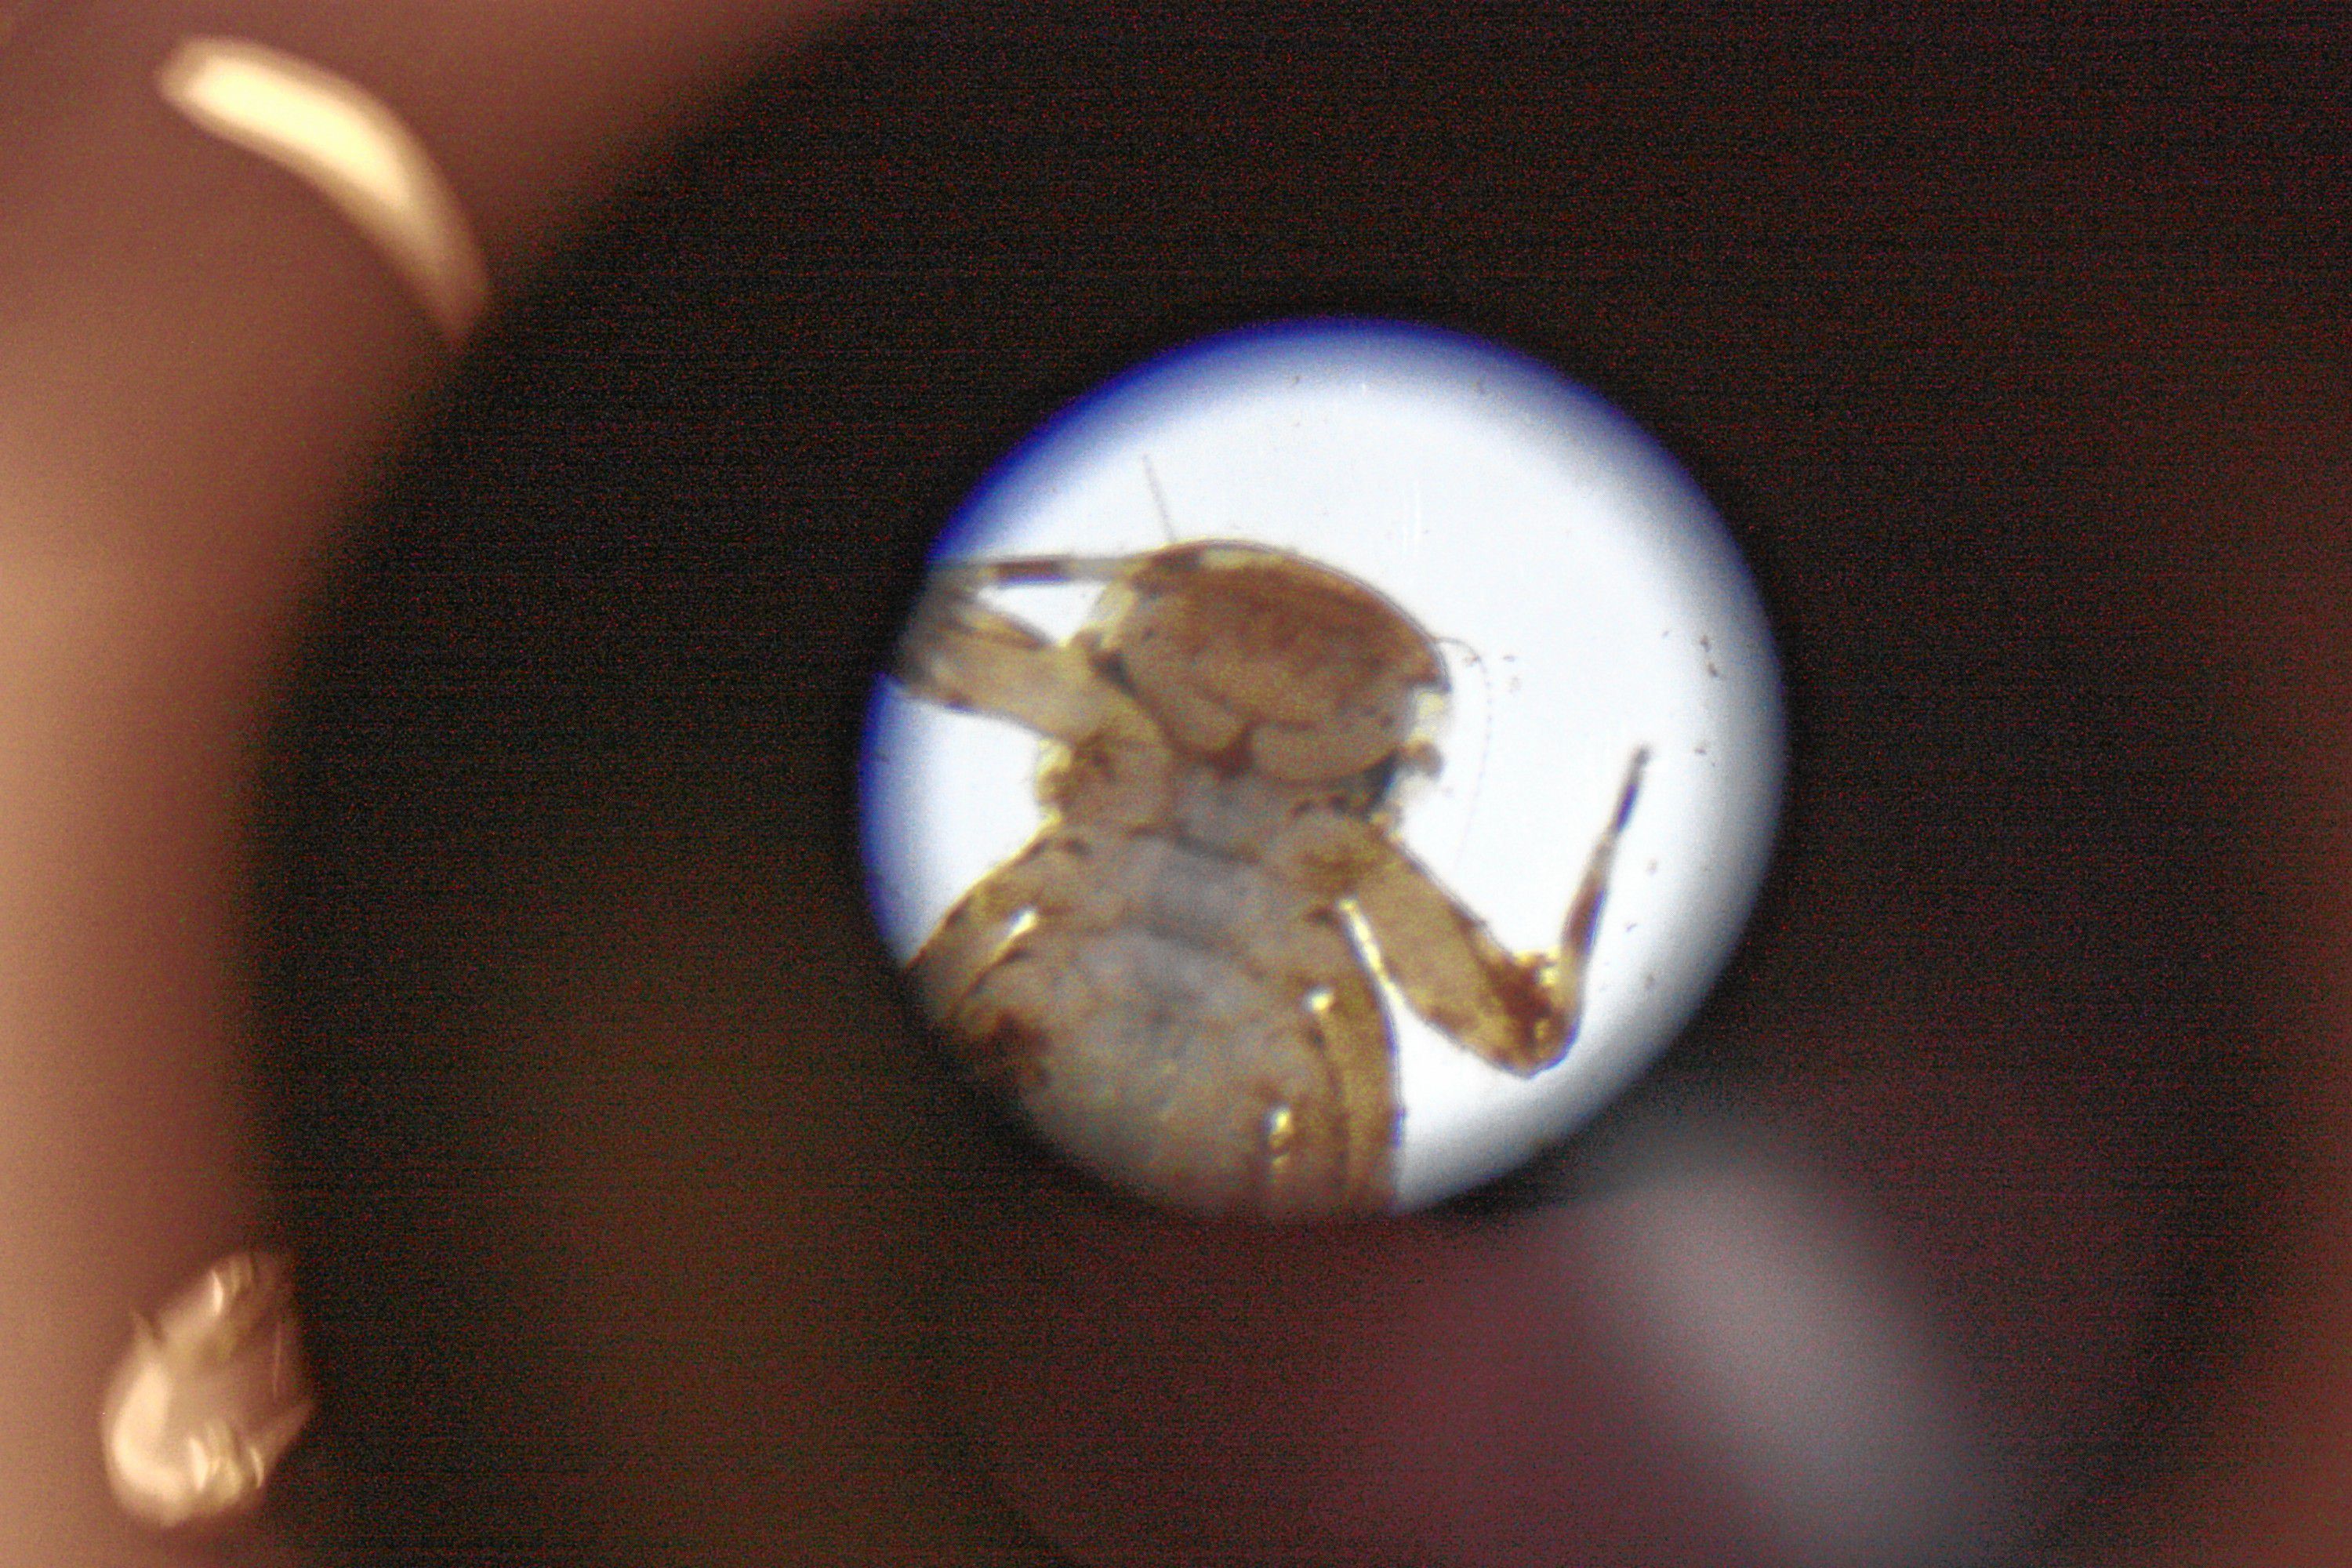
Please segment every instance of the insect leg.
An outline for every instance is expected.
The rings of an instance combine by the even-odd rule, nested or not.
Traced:
[[[908,964],[908,975],[929,1016],[936,1022],[947,1022],[1034,905],[1041,884],[1040,841],[1033,841],[1031,847],[982,878],[952,906]]]
[[[943,563],[934,569],[933,582],[961,587],[969,592],[989,586],[1111,581],[1126,573],[1138,560],[1134,555],[1105,556],[1062,555],[1005,558],[984,561]]]
[[[1353,963],[1318,990],[1313,1010],[1339,1098],[1342,1137],[1339,1208],[1366,1214],[1385,1208],[1391,1198],[1391,1166],[1397,1128],[1392,1043],[1386,1016],[1369,975]]]
[[[1597,933],[1618,844],[1634,805],[1650,754],[1646,747],[1637,749],[1631,760],[1614,812],[1588,858],[1586,868],[1567,912],[1553,969],[1553,992],[1569,1024],[1569,1036],[1571,1039],[1581,1015],[1583,981]]]
[[[900,647],[894,675],[911,695],[954,709],[1001,717],[1064,742],[1079,742],[1124,719],[1140,716],[1130,699],[1100,678],[1083,647],[1052,642],[1028,625],[989,605],[978,598],[978,586],[992,578],[975,566],[942,569],[919,604]]]
[[[1643,749],[1633,755],[1612,819],[1592,849],[1555,951],[1515,956],[1399,845],[1369,831],[1354,848],[1361,862],[1351,899],[1386,973],[1415,1012],[1486,1061],[1517,1074],[1529,1075],[1559,1062],[1575,1035],[1581,1013],[1585,975],[1619,839],[1632,811],[1649,754]]]

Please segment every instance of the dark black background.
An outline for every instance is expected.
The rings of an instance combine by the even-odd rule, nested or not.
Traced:
[[[2220,577],[2249,474],[2340,465],[2345,184],[2347,47],[2336,25],[2132,11],[1969,15],[1599,6],[923,10],[850,26],[773,74],[610,216],[484,344],[335,564],[271,746],[257,953],[288,1229],[310,1261],[333,1402],[313,1469],[331,1526],[369,1561],[764,1560],[757,1539],[594,1520],[605,1476],[656,1467],[721,1510],[770,1470],[839,1460],[771,1432],[701,1430],[676,1452],[573,1421],[565,1356],[691,1379],[713,1346],[662,1332],[659,1297],[707,1289],[719,1264],[649,1254],[610,1319],[562,1261],[634,1243],[577,1229],[572,1185],[727,1190],[737,1228],[796,1202],[795,1117],[938,1127],[938,1145],[824,1167],[825,1194],[966,1185],[1020,1153],[961,1137],[961,1105],[905,1026],[864,909],[852,838],[856,723],[933,531],[982,469],[1058,404],[1156,350],[1247,320],[1346,310],[1430,321],[1499,339],[1601,390],[1664,439],[1711,494],[1758,571],[1788,665],[1795,771],[1780,864],[1734,975],[1635,1108],[1772,1109],[1807,1127],[1920,1237],[1959,1208],[2065,1231],[2070,1192],[1947,1193],[1953,1170],[2001,1168],[1963,1095],[1911,1126],[1916,1085],[1996,1079],[2085,1145],[2077,1162],[2147,1241],[2113,1268],[2128,1326],[2074,1320],[2027,1355],[2007,1335],[2054,1287],[1977,1233],[1962,1266],[1916,1244],[1978,1360],[2084,1357],[2102,1394],[2053,1405],[2041,1527],[2099,1537],[2102,1503],[2163,1467],[2248,1327],[2256,1299],[2301,1014],[2280,982],[2268,777],[2193,616]],[[719,1009],[709,1045],[607,1058],[566,1009],[625,1019]],[[930,1280],[875,1355],[952,1354],[953,1284]],[[644,1165],[614,1172],[566,1139],[580,1097],[635,1127]],[[1574,1187],[1576,1145],[1546,1170],[1459,1205],[1465,1227]],[[912,1424],[950,1460],[963,1439],[944,1410]]]

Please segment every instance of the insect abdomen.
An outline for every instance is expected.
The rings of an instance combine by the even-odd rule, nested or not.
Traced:
[[[965,1038],[1021,1039],[1030,1054],[1005,1078],[1042,1131],[1080,1157],[1186,1209],[1217,1212],[1257,1203],[1277,1145],[1328,1117],[1332,1082],[1307,1000],[1311,985],[1265,960],[1286,947],[1280,934],[1307,912],[1257,861],[1166,837],[1139,835],[1098,868],[1100,879],[1082,909],[1041,918],[978,981],[958,1030]]]

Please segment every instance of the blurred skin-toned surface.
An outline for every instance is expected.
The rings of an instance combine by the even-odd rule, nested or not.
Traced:
[[[789,6],[506,7],[33,7],[0,36],[0,1563],[182,1562],[110,1508],[95,1412],[128,1319],[234,1247],[286,1246],[301,1261],[321,1409],[284,1476],[275,1546],[364,1561],[1541,1563],[1881,1563],[1963,1539],[2113,1563],[2331,1563],[2352,1452],[2347,1330],[2345,761],[2352,728],[2340,176],[2320,153],[2328,38],[1769,30],[1458,20],[1391,31],[1169,17],[1140,33],[1015,15],[869,22],[775,71],[705,141],[664,141],[804,26]],[[856,714],[940,517],[986,463],[1061,399],[1153,348],[1250,315],[1339,308],[1412,314],[1506,337],[1619,399],[1698,473],[1756,560],[1789,659],[1798,763],[1783,868],[1736,974],[1670,1065],[1592,1136],[1515,1186],[1411,1222],[1312,1231],[1178,1225],[1094,1192],[985,1125],[913,1029],[863,915],[849,830]],[[400,279],[310,191],[169,115],[150,83],[173,40],[189,31],[257,37],[365,83],[435,150],[517,312],[458,375]],[[516,290],[626,173],[663,174],[529,298]]]
[[[438,151],[502,276],[530,260],[655,137],[800,24],[793,6],[669,5],[525,7],[112,5],[13,7],[0,56],[0,1288],[9,1331],[0,1337],[0,1558],[29,1563],[141,1560],[162,1552],[116,1516],[97,1462],[96,1393],[127,1338],[131,1310],[149,1307],[261,1224],[249,1098],[240,1079],[242,849],[263,700],[302,575],[371,462],[449,363],[429,323],[362,239],[282,172],[202,135],[163,108],[152,79],[171,44],[191,31],[254,35],[366,79]]]

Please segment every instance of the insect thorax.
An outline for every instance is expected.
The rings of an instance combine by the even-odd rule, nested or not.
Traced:
[[[1306,815],[1326,813],[1371,819],[1384,819],[1401,773],[1401,756],[1393,754],[1360,773],[1334,782],[1294,783],[1254,770],[1236,771],[1158,745],[1127,745],[1099,740],[1073,746],[1048,744],[1041,763],[1037,786],[1040,802],[1051,816],[1071,826],[1122,827],[1156,833],[1233,856],[1254,857],[1279,839]]]

